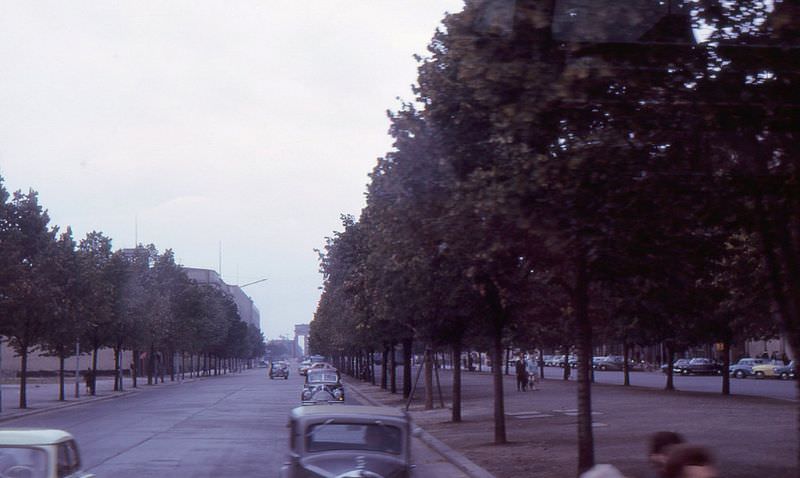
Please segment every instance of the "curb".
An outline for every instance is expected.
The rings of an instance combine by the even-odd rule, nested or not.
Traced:
[[[0,423],[6,422],[30,416],[42,414],[58,410],[91,404],[100,401],[105,401],[124,397],[139,392],[133,391],[123,391],[116,394],[98,397],[65,403],[49,407],[37,409],[33,409],[0,418]]]
[[[416,427],[420,430],[419,438],[426,446],[441,456],[471,478],[496,478],[491,473],[471,461],[461,453],[453,449],[420,427]],[[349,389],[370,405],[377,406],[384,406],[368,396],[356,386],[351,386]]]

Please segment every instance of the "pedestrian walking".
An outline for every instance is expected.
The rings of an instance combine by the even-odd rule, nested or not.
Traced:
[[[517,391],[526,391],[527,387],[526,366],[525,368],[524,360],[520,357],[516,362],[515,367],[516,371],[517,385]]]
[[[94,373],[92,369],[88,369],[84,376],[86,384],[86,390],[88,395],[94,395],[95,384]]]
[[[525,364],[527,377],[527,384],[529,389],[533,391],[538,390],[536,386],[538,379],[538,372],[535,360],[529,357],[525,360]]]

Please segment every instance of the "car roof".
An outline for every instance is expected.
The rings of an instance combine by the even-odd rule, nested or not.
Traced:
[[[65,431],[56,429],[18,428],[16,429],[0,429],[0,446],[17,445],[41,445],[54,444],[73,439],[72,435]]]
[[[319,405],[298,407],[293,409],[289,415],[293,418],[309,418],[318,417],[335,418],[340,417],[344,418],[348,417],[371,418],[385,418],[406,419],[406,414],[402,411],[396,408],[373,406],[334,404],[335,405]]]

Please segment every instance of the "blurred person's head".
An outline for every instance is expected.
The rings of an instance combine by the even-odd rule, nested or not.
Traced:
[[[664,466],[667,462],[667,448],[674,445],[678,445],[687,441],[679,433],[663,431],[664,432],[656,432],[650,435],[650,445],[647,458],[649,459],[650,463],[656,470],[660,476],[664,476]]]
[[[667,458],[664,470],[666,478],[718,478],[718,474],[710,451],[706,448],[701,446],[686,444],[678,444],[668,447],[667,452]]]
[[[660,431],[651,435],[649,442],[649,451],[648,458],[650,463],[656,470],[659,476],[664,476],[664,469],[667,457],[667,448],[674,445],[681,444],[685,442],[684,438],[680,434],[669,431]]]

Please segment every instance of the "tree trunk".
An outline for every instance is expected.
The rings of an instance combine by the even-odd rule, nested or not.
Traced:
[[[59,396],[58,401],[65,401],[65,361],[66,359],[63,353],[59,355]]]
[[[23,346],[21,350],[20,358],[21,362],[20,381],[19,408],[23,409],[27,408],[27,398],[26,394],[27,382],[27,372],[28,350],[28,346]]]
[[[429,410],[433,409],[433,402],[434,398],[433,387],[433,368],[432,351],[426,348],[424,356],[424,378],[425,396],[424,409]]]
[[[630,386],[630,370],[629,363],[630,347],[628,343],[624,341],[623,346],[623,360],[624,358],[623,369],[624,381],[623,386]]]
[[[98,355],[99,347],[95,346],[92,353],[92,366],[91,371],[92,369],[91,380],[91,395],[96,397],[97,373],[97,369]]]
[[[118,347],[113,347],[114,357],[114,380],[113,391],[120,391],[119,384],[121,380],[120,371],[120,351]]]
[[[543,354],[543,350],[541,347],[539,350],[539,354],[538,363],[540,374],[540,381],[544,381],[545,377],[544,373],[545,369]]]
[[[397,393],[397,369],[395,347],[396,349],[396,343],[391,341],[390,348],[390,353],[389,357],[390,361],[390,367],[389,371],[390,375],[390,391],[393,395]]]
[[[461,356],[462,348],[461,341],[457,340],[452,347],[453,378],[452,387],[452,413],[451,420],[454,422],[461,422]]]
[[[380,389],[386,390],[388,383],[387,379],[388,369],[388,365],[387,363],[389,355],[388,351],[388,347],[385,343],[382,352],[381,377]]]
[[[562,375],[563,380],[569,380],[569,379],[571,375],[571,367],[569,364],[569,353],[568,353],[564,355],[563,364],[563,377]],[[568,346],[566,349],[569,350]]]
[[[139,365],[138,366],[139,359],[139,352],[136,348],[132,352],[132,360],[130,373],[132,378],[132,387],[137,389],[138,385],[138,373]]]
[[[670,391],[675,390],[673,374],[673,370],[674,354],[673,348],[671,344],[668,344],[665,346],[667,354],[667,379],[665,389]]]
[[[154,385],[155,369],[155,354],[154,347],[152,344],[149,349],[148,358],[147,384],[148,385]]]
[[[730,340],[726,338],[723,342],[723,348],[722,352],[723,356],[723,360],[721,373],[722,377],[722,395],[730,395],[730,376],[728,372],[730,367]]]
[[[375,353],[373,349],[369,350],[368,358],[367,363],[368,361],[368,370],[370,377],[370,381],[373,386],[377,385],[376,384],[375,369],[375,358],[374,360]]]
[[[492,354],[493,368],[492,366],[494,397],[494,443],[499,445],[507,443],[505,422],[504,403],[503,374],[502,362],[504,350],[502,342],[502,327],[497,327],[494,333],[493,341],[494,339]]]
[[[406,400],[410,396],[412,383],[412,350],[413,342],[411,338],[407,338],[402,340],[403,360],[403,396]]]
[[[576,283],[574,292],[575,310],[578,328],[578,419],[578,474],[582,473],[594,466],[594,457],[593,438],[590,370],[592,357],[592,326],[589,314],[589,287],[588,268],[585,252],[581,251],[577,257]]]

